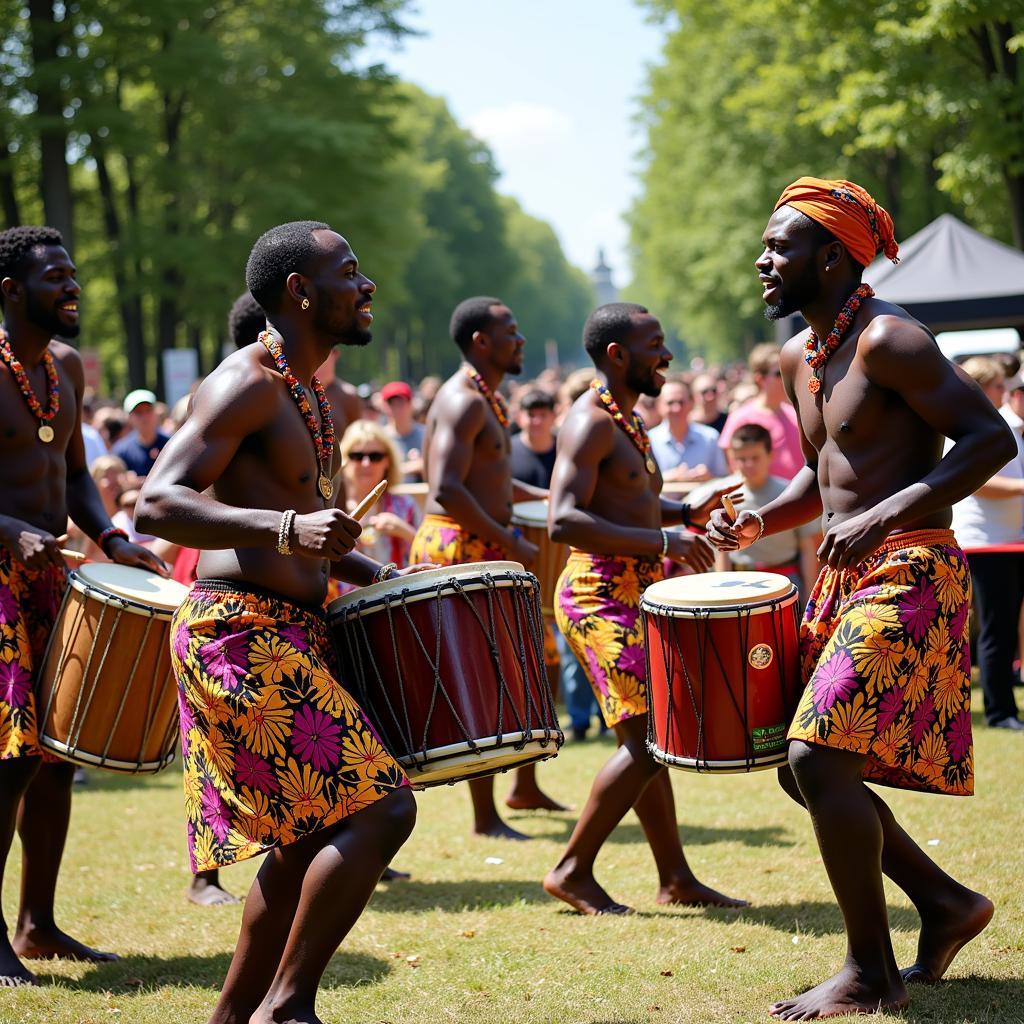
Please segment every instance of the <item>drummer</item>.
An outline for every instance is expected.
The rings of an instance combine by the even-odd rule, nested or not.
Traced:
[[[898,250],[889,214],[855,183],[805,177],[786,187],[766,227],[758,268],[769,320],[800,312],[811,326],[783,345],[780,364],[785,387],[797,413],[806,464],[779,497],[755,511],[742,511],[734,523],[716,511],[708,534],[720,549],[731,550],[824,516],[823,565],[806,610],[800,638],[807,687],[790,728],[789,768],[779,772],[785,791],[808,808],[821,853],[848,931],[848,959],[836,975],[801,995],[775,1004],[770,1012],[779,1019],[794,1020],[896,1009],[908,1003],[907,982],[938,982],[959,950],[985,927],[994,911],[990,901],[951,878],[916,845],[865,781],[916,791],[961,795],[973,793],[968,619],[970,584],[967,562],[950,529],[951,504],[974,492],[1016,454],[1011,432],[982,392],[942,356],[931,333],[899,307],[875,298],[861,275],[880,251],[895,262]],[[899,971],[888,930],[883,871],[907,894],[923,921],[915,964]],[[943,458],[944,436],[956,441]]]
[[[19,913],[12,939],[0,926],[0,988],[37,984],[37,980],[18,958],[62,958],[103,962],[117,957],[91,949],[60,930],[54,920],[54,894],[70,817],[73,765],[46,754],[40,748],[33,685],[65,588],[65,570],[58,536],[64,533],[68,515],[115,562],[166,572],[161,561],[113,527],[87,466],[80,426],[85,374],[78,352],[54,337],[75,338],[79,332],[79,289],[73,265],[57,229],[25,226],[0,232],[0,303],[4,312],[0,334],[0,658],[0,878],[5,867],[18,815],[24,867]]]
[[[371,338],[373,283],[362,274],[348,242],[324,223],[304,221],[274,227],[256,242],[247,265],[247,284],[273,326],[257,341],[228,356],[198,387],[192,414],[168,444],[144,485],[135,517],[142,529],[202,550],[198,579],[172,622],[172,658],[179,681],[189,847],[193,870],[204,870],[267,854],[245,904],[241,934],[214,1017],[216,1021],[312,1020],[319,978],[334,951],[363,911],[387,863],[412,831],[416,808],[407,781],[335,674],[322,608],[329,571],[362,585],[394,576],[397,569],[352,552],[361,527],[334,503],[338,459],[329,406],[314,372],[335,345],[366,345]]]
[[[647,723],[646,666],[639,609],[642,590],[662,577],[662,559],[668,557],[701,572],[711,568],[713,553],[702,537],[686,532],[664,530],[665,524],[702,524],[721,494],[715,492],[699,510],[660,497],[662,481],[642,420],[633,413],[639,395],[658,396],[671,358],[659,321],[642,306],[615,302],[595,309],[584,326],[584,345],[597,370],[597,378],[573,406],[560,431],[550,499],[549,526],[553,540],[572,545],[573,551],[557,587],[555,612],[559,626],[585,668],[608,726],[614,728],[619,748],[600,771],[564,855],[544,880],[544,889],[584,914],[627,913],[631,909],[615,901],[593,877],[594,862],[603,844],[630,808],[635,808],[655,858],[659,877],[658,903],[739,906],[745,905],[698,882],[687,862],[680,842],[668,771],[653,760],[646,747]]]

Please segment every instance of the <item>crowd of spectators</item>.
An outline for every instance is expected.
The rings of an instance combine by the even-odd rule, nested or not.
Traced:
[[[636,409],[644,418],[667,490],[679,494],[706,481],[731,477],[744,505],[756,508],[777,497],[804,463],[796,417],[782,384],[777,346],[765,343],[754,348],[746,362],[711,368],[695,358],[689,371],[671,374],[657,399],[644,396]],[[1024,593],[1024,546],[1024,379],[1013,357],[973,357],[962,366],[1003,414],[1018,440],[1018,456],[976,494],[954,506],[954,532],[968,553],[975,590],[976,654],[982,681],[985,717],[991,726],[1022,728],[1012,688],[1020,683],[1018,654],[1024,637],[1021,609]],[[401,380],[349,389],[354,406],[340,441],[347,505],[351,509],[383,478],[391,485],[366,518],[359,548],[382,561],[407,562],[410,543],[422,514],[424,422],[442,380],[429,376],[416,385]],[[133,390],[120,404],[85,396],[83,430],[90,469],[113,521],[142,543],[154,542],[136,532],[131,518],[140,485],[169,438],[188,414],[188,397],[169,410],[151,390]],[[531,380],[507,380],[512,427],[512,467],[515,478],[538,487],[548,487],[554,462],[558,426],[572,404],[589,386],[592,370],[561,371],[548,368]],[[818,570],[819,524],[765,538],[740,553],[719,556],[717,569],[768,569],[791,577],[806,600]],[[575,681],[583,690],[573,724],[582,733],[589,718],[586,681]],[[175,566],[175,576],[187,583],[196,566],[194,551]],[[71,541],[92,558],[103,558],[70,523]],[[154,541],[165,560],[179,561],[177,548]],[[565,696],[569,705],[574,687],[570,680]],[[334,374],[333,361],[321,373]]]

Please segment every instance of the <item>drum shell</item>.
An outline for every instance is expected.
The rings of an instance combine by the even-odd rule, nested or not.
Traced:
[[[178,729],[177,689],[172,671],[169,641],[171,611],[153,609],[88,586],[85,592],[68,586],[39,677],[37,697],[40,743],[44,748],[76,764],[129,773],[155,773],[173,761]]]
[[[569,553],[569,546],[563,543],[556,543],[550,539],[546,523],[540,523],[517,516],[513,508],[512,524],[519,528],[524,538],[538,547],[538,554],[532,570],[539,579],[541,605],[544,616],[551,620],[554,616],[554,606],[558,580],[568,561]]]
[[[672,767],[709,772],[744,772],[776,767],[787,762],[787,730],[802,691],[798,642],[798,600],[796,592],[764,606],[683,610],[641,602],[648,664],[649,748],[656,759]],[[770,663],[761,667],[766,649],[771,651]]]
[[[329,621],[343,683],[351,690],[385,745],[419,788],[489,774],[556,754],[562,738],[543,664],[540,608],[536,580],[523,572],[515,585],[447,593],[404,603],[396,596],[392,603],[363,609],[351,604],[342,611],[328,610]],[[493,633],[494,651],[487,640]]]

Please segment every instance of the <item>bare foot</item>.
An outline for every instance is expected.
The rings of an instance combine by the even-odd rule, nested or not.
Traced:
[[[34,974],[25,967],[18,958],[4,933],[0,930],[0,989],[9,988],[16,988],[39,985],[38,980]]]
[[[530,840],[529,836],[514,829],[504,822],[499,819],[495,819],[492,823],[483,827],[474,827],[474,835],[520,841]]]
[[[516,788],[505,798],[505,804],[509,809],[520,810],[568,811],[574,809],[569,805],[564,805],[545,794],[540,789],[524,790]]]
[[[11,944],[18,956],[29,959],[62,959],[91,962],[113,962],[119,959],[116,954],[94,950],[53,926],[49,928],[36,928],[17,932],[14,936]]]
[[[409,880],[411,877],[411,873],[399,871],[389,866],[385,868],[380,881],[385,882]]]
[[[301,1007],[291,1006],[269,1006],[264,1003],[250,1017],[249,1024],[324,1024],[316,1014],[312,1006]]]
[[[239,898],[228,892],[218,884],[208,881],[198,875],[193,877],[193,880],[186,892],[190,901],[200,906],[208,907],[212,906],[235,905],[241,902]]]
[[[558,866],[549,872],[543,882],[543,887],[548,894],[563,901],[580,913],[586,915],[626,915],[634,912],[631,907],[618,903],[609,896],[590,874],[584,875],[574,875],[569,866]]]
[[[846,965],[837,974],[799,996],[773,1004],[768,1013],[779,1020],[809,1020],[851,1014],[863,1014],[903,1008],[910,1000],[899,974],[876,982],[868,981],[855,966]]]
[[[930,916],[922,915],[922,924],[915,963],[900,971],[904,982],[933,984],[940,980],[961,948],[984,930],[994,914],[994,907],[991,901],[979,893],[969,892],[969,896],[959,905],[948,909],[940,915]]]
[[[660,888],[656,900],[659,905],[714,906],[733,908],[747,907],[750,903],[741,899],[729,897],[700,883],[695,878],[686,882],[676,881]]]

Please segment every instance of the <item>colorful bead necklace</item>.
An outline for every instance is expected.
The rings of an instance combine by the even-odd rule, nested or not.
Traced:
[[[590,387],[597,393],[616,423],[621,427],[644,458],[646,471],[651,474],[655,473],[657,465],[651,454],[651,443],[642,418],[634,411],[632,415],[632,423],[627,421],[613,397],[609,389],[597,379],[591,381]]]
[[[304,389],[287,362],[280,343],[265,330],[258,338],[271,355],[305,421],[313,441],[318,463],[318,487],[323,497],[329,500],[333,495],[333,486],[325,467],[329,468],[335,442],[335,434],[330,404],[322,384],[316,376],[312,377],[312,388],[317,399],[322,427],[318,425]]]
[[[467,365],[464,368],[467,375],[474,383],[489,403],[495,416],[503,428],[508,428],[510,424],[507,408],[502,397],[491,390],[482,377],[473,367]]]
[[[33,391],[29,378],[20,361],[15,357],[5,331],[0,326],[0,356],[8,366],[30,411],[39,421],[37,435],[43,443],[50,443],[54,438],[54,430],[50,424],[58,413],[60,405],[59,379],[53,357],[48,349],[44,350],[42,360],[48,382],[48,408],[43,410]]]
[[[820,344],[813,327],[805,344],[804,360],[812,370],[807,382],[808,390],[815,395],[820,389],[826,363],[838,347],[853,321],[854,316],[864,299],[874,296],[874,290],[867,284],[861,284],[848,299],[839,313],[823,344]]]

